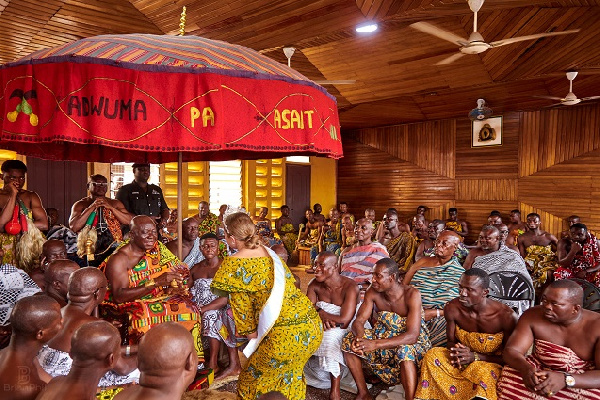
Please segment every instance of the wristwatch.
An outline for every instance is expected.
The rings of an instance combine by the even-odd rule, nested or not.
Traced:
[[[565,382],[567,387],[570,388],[574,387],[575,383],[575,378],[571,375],[567,373],[565,373]]]

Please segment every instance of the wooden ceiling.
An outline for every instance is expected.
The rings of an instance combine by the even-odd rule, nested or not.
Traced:
[[[489,50],[479,55],[467,55],[450,65],[435,66],[435,63],[457,52],[458,48],[453,44],[409,28],[410,23],[424,20],[466,38],[472,32],[473,16],[465,0],[105,0],[0,0],[0,63],[14,61],[34,51],[94,35],[121,33],[172,34],[177,31],[182,6],[187,6],[187,33],[244,45],[253,48],[274,59],[285,62],[282,47],[292,46],[298,49],[292,58],[292,67],[314,80],[356,80],[356,84],[327,87],[338,99],[342,129],[350,129],[465,116],[483,97],[496,115],[509,111],[538,109],[551,105],[552,101],[533,97],[537,95],[566,96],[569,84],[564,73],[572,68],[581,72],[574,82],[574,92],[580,97],[600,95],[600,0],[486,0],[479,14],[479,31],[487,42],[536,33],[580,29],[580,33],[517,43]],[[379,30],[369,34],[355,33],[356,25],[371,20],[379,22]]]

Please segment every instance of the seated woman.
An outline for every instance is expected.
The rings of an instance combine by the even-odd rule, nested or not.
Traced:
[[[205,259],[191,268],[189,285],[191,289],[192,299],[199,309],[202,316],[202,337],[207,338],[210,352],[208,367],[216,371],[218,367],[218,358],[221,341],[226,345],[229,357],[229,366],[223,371],[217,374],[218,378],[238,374],[241,370],[239,357],[236,349],[235,326],[229,305],[226,297],[218,297],[211,292],[210,287],[214,276],[223,261],[218,256],[218,250],[219,242],[216,235],[212,233],[207,233],[200,238],[200,248]]]
[[[287,205],[283,205],[280,209],[281,213],[281,217],[277,219],[275,224],[276,230],[289,256],[292,254],[295,248],[296,242],[298,239],[298,235],[295,230],[292,220],[290,217],[290,209]]]
[[[319,246],[311,248],[311,260],[315,259],[318,253],[325,251],[331,252],[339,256],[342,243],[341,225],[339,222],[339,212],[336,208],[332,208],[329,213],[329,220],[324,224],[319,237]],[[312,252],[318,252],[315,254]]]
[[[268,213],[268,207],[262,207],[258,217],[253,217],[253,221],[257,229],[257,232],[262,240],[264,245],[270,247],[277,244],[281,244],[281,241],[275,238],[271,226],[271,220],[265,217]]]

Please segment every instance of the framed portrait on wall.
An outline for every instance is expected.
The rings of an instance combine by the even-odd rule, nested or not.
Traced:
[[[472,147],[498,146],[502,146],[502,116],[496,116],[498,117],[493,117],[483,120],[476,120],[472,121]]]

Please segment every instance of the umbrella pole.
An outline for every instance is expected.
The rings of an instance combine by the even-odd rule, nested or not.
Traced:
[[[182,252],[182,229],[183,212],[182,205],[182,181],[183,177],[182,168],[182,152],[178,152],[177,185],[177,223],[177,238],[178,244],[177,246],[178,258],[183,261]]]

